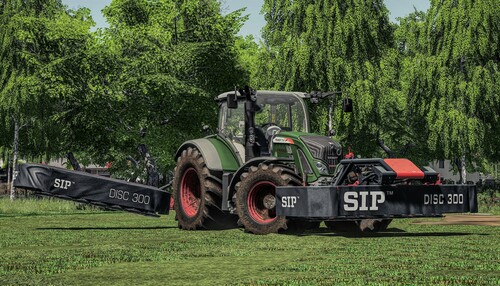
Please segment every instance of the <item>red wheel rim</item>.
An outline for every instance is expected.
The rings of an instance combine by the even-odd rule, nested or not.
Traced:
[[[274,183],[267,181],[262,181],[252,186],[252,187],[248,194],[247,200],[248,210],[251,217],[254,221],[263,224],[268,224],[273,222],[277,219],[276,215],[275,206],[275,202],[273,203],[273,207],[271,208],[266,207],[265,199],[271,196],[274,197],[276,185]]]
[[[200,207],[201,197],[200,183],[197,172],[194,168],[189,168],[184,174],[181,181],[180,192],[180,198],[181,206],[183,211],[187,216],[191,218],[195,216],[198,212]]]

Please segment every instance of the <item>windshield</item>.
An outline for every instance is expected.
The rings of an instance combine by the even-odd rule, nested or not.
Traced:
[[[267,124],[271,124],[279,126],[284,131],[291,131],[308,132],[308,120],[307,122],[305,107],[302,100],[297,96],[288,93],[286,94],[264,94],[257,97],[257,103],[261,109],[261,110],[256,113],[255,121],[257,126],[264,126]]]
[[[308,120],[306,110],[302,99],[291,93],[257,93],[257,104],[260,109],[256,112],[255,119],[256,128],[266,128],[271,125],[277,125],[284,131],[289,131],[308,132]],[[219,118],[219,129],[221,133],[233,139],[242,140],[244,133],[244,101],[239,101],[238,109],[228,109],[225,101],[221,105],[221,110]]]

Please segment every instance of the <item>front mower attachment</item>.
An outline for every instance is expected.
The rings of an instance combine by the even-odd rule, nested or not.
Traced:
[[[121,210],[151,216],[158,216],[158,214],[168,214],[170,199],[170,194],[160,189],[153,187],[100,176],[77,171],[72,171],[45,165],[33,164],[21,164],[19,168],[18,174],[14,182],[15,187],[28,189],[32,190],[41,195],[70,200],[77,202],[95,205],[110,209]]]
[[[472,185],[381,185],[349,186],[308,186],[278,187],[276,194],[277,203],[276,207],[277,215],[302,218],[345,219],[390,218],[417,217],[432,217],[441,216],[445,213],[454,213],[477,212],[477,200],[476,187]]]

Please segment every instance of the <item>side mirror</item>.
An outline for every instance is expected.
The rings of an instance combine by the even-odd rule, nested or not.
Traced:
[[[227,107],[230,109],[236,109],[238,108],[238,104],[237,97],[236,93],[232,94],[228,94],[227,97]]]
[[[350,113],[353,112],[353,104],[352,99],[348,98],[344,98],[346,99],[343,99],[343,111],[346,112]]]
[[[202,130],[204,132],[209,135],[213,133],[209,125],[203,125]]]

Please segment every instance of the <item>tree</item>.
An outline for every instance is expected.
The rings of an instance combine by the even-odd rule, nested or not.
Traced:
[[[428,130],[425,118],[417,110],[422,104],[415,100],[415,93],[424,92],[424,89],[416,90],[410,87],[413,76],[419,77],[421,71],[413,65],[415,53],[419,49],[424,36],[426,13],[417,10],[404,18],[399,18],[399,24],[394,31],[394,44],[383,55],[380,62],[380,71],[377,77],[377,85],[381,94],[380,101],[377,112],[381,123],[380,141],[391,147],[396,156],[409,158],[418,165],[425,165],[435,158],[428,148],[427,139]]]
[[[218,1],[181,1],[161,0],[149,1],[115,0],[103,11],[111,27],[100,31],[83,58],[84,65],[79,75],[83,75],[87,84],[82,85],[84,91],[64,102],[59,118],[68,123],[64,128],[66,146],[67,150],[73,150],[77,156],[99,164],[112,161],[114,170],[127,169],[127,161],[137,153],[137,146],[148,145],[149,153],[158,159],[163,172],[174,165],[173,154],[183,141],[202,135],[201,128],[204,123],[213,125],[216,121],[216,107],[212,98],[220,92],[233,89],[235,85],[242,84],[244,74],[239,64],[235,47],[236,34],[244,18],[239,10],[222,17]]]
[[[380,62],[385,52],[393,45],[392,36],[393,28],[389,23],[387,10],[382,1],[363,1],[359,0],[345,1],[336,0],[310,1],[265,0],[263,10],[267,22],[263,32],[266,50],[261,59],[261,66],[264,71],[261,75],[263,87],[277,89],[311,91],[315,90],[330,91],[342,90],[355,99],[355,112],[351,115],[342,114],[339,108],[334,110],[334,118],[337,129],[337,137],[345,144],[351,146],[365,157],[376,152],[375,136],[377,129],[384,129],[380,104],[384,103],[384,96],[377,84],[377,78],[381,71]],[[325,133],[328,107],[324,106],[315,111],[314,125],[316,130]]]
[[[499,159],[498,145],[500,100],[498,96],[500,83],[499,63],[500,59],[499,27],[500,13],[496,1],[448,0],[432,0],[429,12],[416,22],[415,14],[403,20],[402,26],[413,30],[404,37],[400,37],[403,50],[408,56],[403,68],[404,86],[403,91],[410,100],[411,108],[420,118],[427,131],[422,133],[422,137],[426,139],[430,154],[435,158],[450,158],[457,162],[462,182],[466,181],[466,162],[480,163],[483,158],[487,157],[495,161]]]
[[[88,31],[91,22],[82,21],[81,14],[89,16],[89,11],[81,10],[74,13],[67,12],[61,2],[56,0],[34,1],[5,0],[0,2],[0,60],[2,68],[0,72],[0,119],[3,128],[12,142],[14,173],[15,171],[20,147],[28,154],[45,154],[54,150],[52,136],[57,128],[51,117],[54,113],[55,101],[54,94],[58,90],[57,81],[50,69],[67,55],[72,43],[76,41],[80,35],[82,30]],[[15,199],[15,190],[12,185],[11,192],[11,199]],[[83,24],[83,29],[76,29]],[[24,134],[20,132],[27,130]]]
[[[238,56],[238,62],[245,75],[245,80],[246,84],[252,87],[257,87],[259,84],[254,80],[258,80],[258,74],[261,70],[259,66],[259,46],[252,35],[249,35],[245,37],[240,36],[236,39],[235,46]]]

